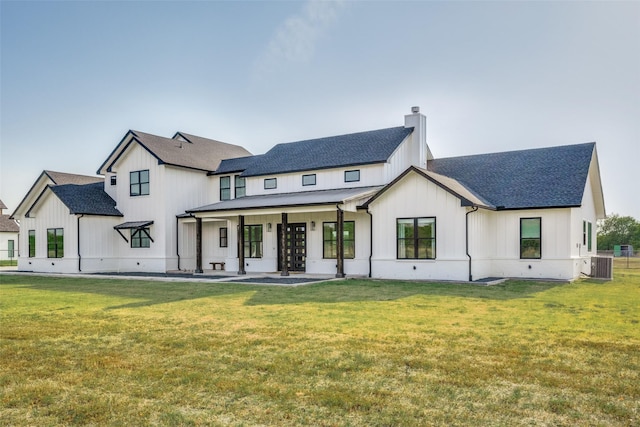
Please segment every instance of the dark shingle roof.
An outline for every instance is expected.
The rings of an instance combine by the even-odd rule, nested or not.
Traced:
[[[0,215],[0,232],[19,232],[20,230],[19,225],[12,219],[11,219],[9,215]]]
[[[429,160],[427,169],[442,175],[453,178],[487,201],[498,209],[510,209],[568,207],[581,205],[595,143],[573,145],[477,155]]]
[[[116,202],[105,192],[103,183],[95,183],[82,185],[69,184],[52,186],[50,188],[53,192],[69,209],[71,214],[103,215],[106,216],[124,216],[116,208]]]
[[[380,163],[387,161],[393,152],[407,136],[411,134],[414,128],[396,127],[391,128],[295,142],[277,145],[248,166],[242,176],[256,176],[321,169]]]
[[[217,175],[241,172],[245,170],[252,164],[255,162],[259,162],[263,155],[254,155],[256,156],[239,157],[241,158],[223,159],[220,164],[220,165],[213,174]]]

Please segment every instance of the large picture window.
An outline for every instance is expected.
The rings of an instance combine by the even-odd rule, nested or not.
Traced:
[[[131,229],[131,248],[150,248],[150,242],[151,240],[149,232],[149,228],[141,228],[137,229]]]
[[[64,230],[61,228],[52,228],[47,230],[47,254],[48,258],[64,258]]]
[[[246,181],[244,177],[239,177],[241,176],[237,175],[235,177],[235,198],[245,197],[246,193]]]
[[[231,181],[230,176],[224,176],[220,177],[220,199],[221,201],[230,200],[231,198]]]
[[[263,250],[263,236],[262,225],[245,225],[244,230],[244,258],[262,258]]]
[[[134,196],[149,195],[149,170],[142,170],[140,171],[136,171],[130,172],[130,196]]]
[[[520,218],[520,259],[541,259],[541,218]]]
[[[413,218],[397,219],[397,259],[436,259],[436,219],[431,217],[424,217],[422,218]]]
[[[328,259],[337,259],[337,222],[323,222],[323,258]],[[355,221],[345,221],[344,224],[343,236],[344,248],[344,259],[351,259],[355,258]]]
[[[32,258],[36,256],[36,241],[35,230],[28,230],[28,255],[31,259]]]

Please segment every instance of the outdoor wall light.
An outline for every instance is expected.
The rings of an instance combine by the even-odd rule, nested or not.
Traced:
[[[315,221],[311,221],[311,230],[314,231],[315,229],[315,225],[316,225]]]
[[[270,232],[272,231],[272,225],[271,223],[267,223],[267,231]]]

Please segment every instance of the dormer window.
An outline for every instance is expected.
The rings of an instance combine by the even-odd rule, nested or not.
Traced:
[[[130,172],[130,196],[134,196],[149,195],[149,191],[150,187],[149,182],[149,170],[143,170],[137,171]]]

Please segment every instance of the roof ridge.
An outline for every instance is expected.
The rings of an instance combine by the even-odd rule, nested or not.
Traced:
[[[455,159],[475,157],[496,155],[501,154],[520,153],[527,152],[531,152],[540,150],[544,150],[555,149],[565,147],[574,147],[592,145],[596,144],[595,140],[591,142],[581,143],[550,146],[520,149],[503,151],[499,151],[484,153],[462,155],[458,156],[442,157],[436,158],[430,161],[445,159]]]

